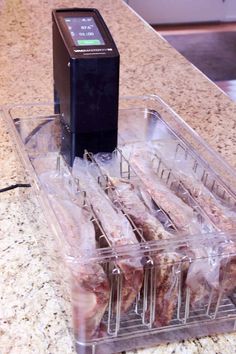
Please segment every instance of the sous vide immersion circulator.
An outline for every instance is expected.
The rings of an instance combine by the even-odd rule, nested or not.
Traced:
[[[96,9],[74,8],[72,9],[60,9],[52,11],[53,23],[53,66],[54,86],[55,114],[60,112],[64,129],[61,150],[68,163],[72,166],[75,156],[82,157],[85,149],[93,153],[102,152],[111,152],[117,147],[118,113],[119,78],[119,54],[113,39],[100,13]]]

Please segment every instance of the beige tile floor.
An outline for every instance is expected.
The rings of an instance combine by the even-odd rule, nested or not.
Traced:
[[[219,31],[236,31],[236,21],[231,23],[223,23],[197,24],[175,25],[156,25],[152,26],[162,35],[168,35],[180,34],[199,33]],[[232,100],[236,101],[236,80],[232,80],[228,81],[219,81],[215,83],[219,86]]]

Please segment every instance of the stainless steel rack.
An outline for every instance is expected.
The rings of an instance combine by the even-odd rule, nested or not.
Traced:
[[[195,242],[203,247],[218,239],[229,239],[235,244],[235,230],[230,233],[221,233],[199,204],[178,180],[175,171],[171,169],[166,161],[157,155],[154,162],[156,175],[170,190],[174,185],[180,193],[184,192],[202,228],[197,241],[190,235],[181,234],[179,240],[146,242],[141,229],[125,214],[138,240],[137,245],[127,245],[127,247],[112,247],[108,236],[104,230],[85,192],[81,189],[79,181],[75,180],[60,154],[60,142],[62,130],[60,128],[60,115],[53,115],[53,104],[30,105],[16,106],[0,112],[9,126],[28,175],[35,183],[34,193],[41,201],[47,217],[50,205],[47,194],[40,182],[38,176],[39,172],[32,167],[34,158],[43,159],[48,169],[60,173],[65,168],[70,176],[74,191],[73,201],[82,208],[90,209],[91,221],[95,226],[98,246],[93,255],[85,254],[81,259],[73,258],[74,263],[98,262],[106,272],[111,288],[108,307],[102,320],[103,331],[92,338],[75,337],[79,353],[98,354],[108,354],[140,347],[187,338],[236,330],[236,293],[226,294],[223,289],[210,288],[203,304],[196,307],[191,306],[192,292],[185,284],[186,265],[191,259],[187,254],[178,262],[170,266],[173,277],[173,284],[176,288],[175,299],[175,309],[171,320],[167,325],[158,326],[154,323],[158,280],[157,273],[160,267],[154,255],[167,253],[177,249],[183,249]],[[193,148],[202,145],[201,139],[192,133],[178,116],[158,98],[145,96],[136,98],[126,98],[120,101],[119,119],[121,143],[115,153],[119,163],[119,177],[132,181],[139,178],[122,151],[122,143],[132,143],[133,138],[144,143],[156,143],[160,139],[165,143],[175,144],[171,156],[177,159],[187,161],[196,178],[226,207],[233,210],[236,205],[236,198],[233,189],[226,184],[222,175],[218,171],[217,166],[225,166],[217,155],[204,145],[204,149],[200,151]],[[123,273],[116,260],[134,258],[135,254],[141,259],[144,272],[142,287],[131,307],[124,314],[121,310],[123,282]],[[113,196],[115,201],[116,191],[109,182],[109,177],[101,169],[98,182],[105,191],[105,197]],[[155,204],[156,214],[169,232],[178,232],[169,215]],[[215,161],[214,169],[201,154],[205,148]],[[56,216],[49,221],[57,231],[59,238],[62,232]],[[215,254],[216,259],[236,257],[236,252],[232,254]],[[67,256],[67,247],[60,242],[63,256]],[[232,170],[225,168],[232,180],[236,178]],[[115,204],[116,208],[122,209],[117,197]],[[59,240],[55,236],[55,243]]]
[[[124,336],[131,330],[132,334],[152,329],[155,333],[173,328],[185,326],[189,324],[199,324],[203,321],[209,321],[215,319],[227,319],[229,316],[236,320],[236,309],[229,297],[225,296],[221,292],[215,296],[216,292],[213,288],[209,293],[209,298],[200,309],[191,309],[191,291],[188,287],[183,294],[183,279],[184,273],[182,265],[178,266],[176,272],[178,274],[177,278],[178,286],[177,304],[175,314],[169,324],[163,327],[157,328],[153,325],[155,314],[155,300],[156,278],[155,274],[157,265],[152,261],[150,269],[146,270],[146,276],[144,280],[144,288],[137,298],[135,303],[129,313],[120,317],[119,320],[120,321],[119,330],[115,335]],[[93,162],[97,166],[99,173],[98,182],[108,196],[112,195],[112,199],[118,207],[122,210],[122,206],[117,195],[117,191],[110,180],[109,175],[104,171],[91,153],[86,153],[85,156],[88,160]],[[118,149],[112,154],[119,160],[119,168],[120,178],[127,179],[131,181],[139,179],[128,160],[123,154],[122,149]],[[171,170],[166,165],[161,158],[156,155],[155,157],[157,165],[156,172],[159,179],[171,188],[172,183],[177,181],[176,177]],[[206,223],[212,226],[213,230],[217,229],[207,215],[181,183],[182,182],[178,181],[180,187],[191,201],[191,205],[199,216],[198,220],[202,223]],[[132,219],[124,212],[125,215],[133,226],[134,231],[139,234],[139,238],[140,242],[147,243],[140,233],[140,229],[136,227]],[[164,210],[160,210],[169,221],[170,230],[177,230],[175,226]],[[147,321],[145,316],[145,312],[149,306],[152,310],[152,314]],[[109,315],[107,320],[105,317],[105,322],[110,323]],[[176,151],[180,148],[178,144]],[[112,321],[117,321],[117,318]]]

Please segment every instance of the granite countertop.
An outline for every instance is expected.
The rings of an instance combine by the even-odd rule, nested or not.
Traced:
[[[121,0],[67,1],[43,0],[39,2],[27,0],[6,0],[0,2],[0,41],[1,45],[0,60],[0,105],[44,101],[52,101],[52,55],[51,32],[51,9],[59,7],[80,6],[96,7],[100,10],[112,33],[121,54],[120,95],[157,94],[163,99],[216,150],[221,154],[232,167],[236,168],[236,105],[219,89],[171,47],[168,43],[137,16]],[[48,249],[53,241],[37,200],[27,191],[14,190],[0,195],[0,314],[0,354],[61,353],[65,354],[75,353],[70,327],[70,315],[68,299],[60,295],[58,284],[59,280],[54,277],[57,255],[45,252],[45,242]],[[150,349],[134,351],[140,354],[181,353],[234,353],[236,346],[236,334],[228,334],[164,345]],[[0,188],[13,183],[28,182],[29,178],[21,164],[6,125],[0,116]]]

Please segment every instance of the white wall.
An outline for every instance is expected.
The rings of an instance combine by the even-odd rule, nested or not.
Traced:
[[[235,21],[236,19],[236,0],[225,0],[224,4],[225,6],[225,21]]]
[[[220,21],[231,21],[236,20],[236,0],[127,0],[126,2],[148,22],[153,24],[170,23],[182,23],[197,22]]]

